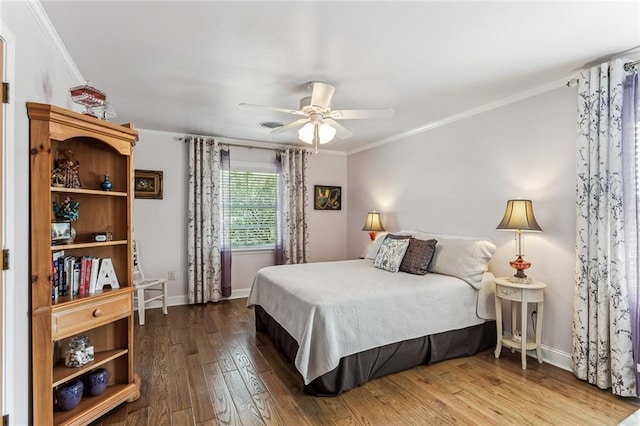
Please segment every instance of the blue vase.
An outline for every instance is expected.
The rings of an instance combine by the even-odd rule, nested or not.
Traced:
[[[112,187],[112,183],[109,179],[109,175],[104,175],[104,179],[102,183],[101,184],[101,188],[106,191],[111,191]]]
[[[62,410],[66,411],[71,410],[77,406],[82,398],[84,386],[82,381],[78,379],[64,384],[57,387],[55,393],[58,407]]]
[[[84,376],[84,391],[85,395],[94,396],[100,395],[106,388],[109,376],[109,372],[104,368],[99,368],[89,372],[89,373]]]

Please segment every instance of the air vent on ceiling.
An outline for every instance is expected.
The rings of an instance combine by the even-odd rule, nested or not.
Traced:
[[[260,122],[259,125],[260,127],[272,130],[283,127],[285,124],[281,122],[271,121],[267,121],[265,122]]]

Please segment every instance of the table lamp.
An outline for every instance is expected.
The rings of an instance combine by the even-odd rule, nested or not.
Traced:
[[[536,221],[533,212],[532,204],[531,200],[515,199],[513,200],[508,200],[504,216],[496,229],[501,230],[512,230],[516,232],[516,254],[517,258],[509,263],[512,268],[516,269],[516,273],[511,280],[515,282],[528,282],[532,281],[523,272],[531,266],[530,262],[524,260],[523,232],[542,232],[541,228]]]
[[[373,211],[367,213],[366,221],[362,229],[364,231],[368,231],[371,241],[374,241],[376,237],[376,233],[381,231],[385,231],[385,230],[381,223],[380,218],[380,213]]]

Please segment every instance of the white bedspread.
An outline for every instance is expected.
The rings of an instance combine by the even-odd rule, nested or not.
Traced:
[[[479,307],[490,299],[486,297],[478,298],[479,292],[463,280],[454,277],[433,273],[422,276],[403,273],[392,273],[373,267],[371,260],[344,261],[275,266],[263,268],[256,275],[248,300],[248,306],[261,305],[300,345],[294,362],[307,384],[338,366],[340,358],[379,346],[450,330],[460,329],[485,322],[476,312],[491,312],[490,306]]]

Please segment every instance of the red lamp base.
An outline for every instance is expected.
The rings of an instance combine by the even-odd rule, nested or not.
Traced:
[[[369,236],[372,242],[373,241],[374,241],[376,237],[377,233],[376,231],[371,231],[369,232]]]
[[[510,266],[515,269],[516,269],[516,273],[513,277],[520,279],[526,279],[527,277],[523,271],[531,267],[532,263],[525,261],[520,255],[513,261],[509,262]]]

